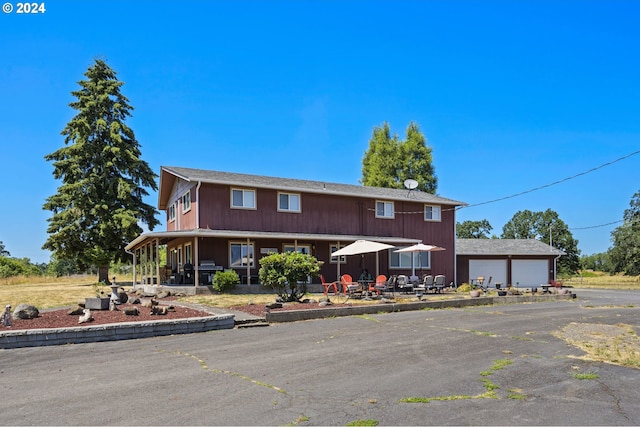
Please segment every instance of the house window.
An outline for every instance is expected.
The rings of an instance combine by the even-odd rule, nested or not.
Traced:
[[[394,218],[394,203],[392,202],[376,201],[376,218],[386,218],[390,219]]]
[[[344,245],[341,245],[338,247],[337,243],[333,245],[330,245],[330,255],[334,252],[335,252],[340,248],[344,248]],[[338,262],[338,257],[330,256],[330,263],[337,264]],[[340,256],[340,263],[345,265],[346,261],[346,256]]]
[[[254,264],[254,244],[252,243],[247,246],[247,243],[233,242],[230,245],[229,258],[231,267],[247,267],[248,265],[253,268]]]
[[[390,252],[390,268],[403,269],[407,269],[412,268],[419,269],[423,268],[430,269],[430,252],[409,252],[399,253],[392,250]],[[412,262],[412,257],[413,259],[413,265]]]
[[[304,254],[311,254],[311,247],[308,245],[297,245],[297,252]],[[288,252],[292,252],[296,251],[296,246],[293,244],[284,244],[283,248],[283,252],[287,253]]]
[[[300,194],[282,193],[278,193],[278,211],[295,212],[301,212],[300,201]]]
[[[168,213],[169,221],[171,222],[175,221],[176,217],[176,204],[174,203],[175,204],[171,204],[168,209]]]
[[[231,191],[231,205],[233,208],[237,208],[256,209],[255,190],[233,189]]]
[[[184,255],[185,263],[188,263],[193,265],[192,250],[192,245],[190,244],[185,244],[184,249]]]
[[[424,212],[424,217],[425,221],[441,221],[441,207],[436,205],[425,205]]]
[[[182,196],[182,212],[185,213],[189,211],[191,207],[191,192],[190,190]]]

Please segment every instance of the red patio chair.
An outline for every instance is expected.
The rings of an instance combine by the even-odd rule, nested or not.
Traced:
[[[329,290],[332,286],[334,290],[334,294],[338,294],[338,289],[337,282],[326,282],[323,275],[320,275],[321,281],[324,288],[324,295],[328,295]]]

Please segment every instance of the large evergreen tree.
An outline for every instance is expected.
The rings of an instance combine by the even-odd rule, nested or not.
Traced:
[[[145,161],[141,160],[140,146],[133,132],[125,123],[133,108],[126,97],[119,92],[123,82],[118,81],[115,73],[103,60],[96,60],[84,75],[88,78],[79,82],[80,89],[71,93],[77,100],[69,104],[77,113],[61,133],[64,137],[65,146],[45,156],[45,160],[53,162],[55,178],[62,181],[55,194],[47,198],[43,208],[52,211],[47,231],[49,236],[42,249],[52,250],[57,260],[73,260],[81,270],[91,265],[98,267],[99,279],[108,282],[108,262],[128,259],[123,247],[143,231],[138,223],[145,223],[151,231],[160,222],[155,218],[156,208],[143,202],[142,197],[148,195],[147,187],[157,191],[156,175]]]
[[[437,188],[437,180],[433,166],[432,149],[427,146],[426,139],[415,122],[411,122],[407,128],[405,141],[399,140],[397,135],[391,135],[389,124],[385,122],[381,127],[375,127],[369,142],[369,147],[363,158],[362,178],[361,183],[366,186],[393,188],[404,188],[404,181],[409,178],[418,181],[418,190],[434,194]]]
[[[551,243],[552,246],[565,252],[566,255],[562,256],[558,261],[558,267],[560,272],[567,273],[575,273],[580,267],[579,250],[577,249],[578,241],[574,239],[568,227],[555,211],[548,209],[543,212],[534,212],[527,210],[517,212],[510,221],[504,225],[501,238],[506,239],[536,239],[546,243]]]

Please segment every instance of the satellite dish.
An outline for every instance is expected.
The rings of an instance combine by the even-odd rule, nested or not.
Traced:
[[[412,179],[407,179],[404,181],[404,185],[407,189],[412,190],[416,188],[417,188],[419,183],[416,180]]]

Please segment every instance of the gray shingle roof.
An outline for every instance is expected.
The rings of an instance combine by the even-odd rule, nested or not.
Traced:
[[[169,166],[163,166],[161,169],[188,181],[254,187],[313,193],[331,194],[345,196],[384,198],[390,200],[404,200],[408,198],[413,201],[438,204],[458,206],[466,205],[466,203],[415,190],[409,192],[408,190],[383,188],[325,182],[254,175],[237,173]]]
[[[456,251],[457,255],[552,255],[556,256],[565,254],[564,252],[540,241],[533,239],[456,239]]]

